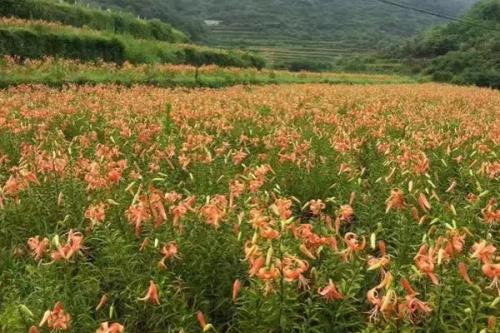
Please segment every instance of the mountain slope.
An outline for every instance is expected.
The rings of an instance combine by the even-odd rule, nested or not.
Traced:
[[[160,40],[170,42],[187,42],[188,40],[185,35],[168,24],[157,20],[144,20],[138,19],[129,13],[119,12],[102,11],[89,7],[75,5],[53,0],[3,0],[0,4],[0,16],[8,17],[10,16],[30,20],[42,20],[60,23],[77,27],[87,27],[95,30],[106,31],[119,34],[129,35],[135,38]]]
[[[480,0],[464,17],[462,22],[450,23],[444,26],[435,28],[427,31],[405,45],[403,49],[404,55],[410,58],[423,72],[432,76],[435,80],[466,84],[473,84],[500,88],[500,0]]]
[[[96,3],[108,8],[124,8],[145,17],[165,19],[190,33],[194,39],[213,46],[234,47],[244,47],[258,51],[270,58],[271,63],[302,59],[312,59],[325,62],[331,62],[344,55],[363,54],[372,52],[392,41],[411,36],[429,26],[442,23],[441,19],[388,5],[375,0],[140,0],[83,0],[87,2]],[[473,4],[476,0],[395,0],[403,3],[449,15],[460,15]],[[207,20],[215,21],[208,26],[203,22]]]

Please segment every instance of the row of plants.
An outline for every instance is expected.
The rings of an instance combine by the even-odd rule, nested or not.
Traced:
[[[277,70],[249,68],[223,67],[212,65],[206,65],[199,67],[191,65],[157,64],[133,64],[126,62],[121,65],[115,63],[97,62],[83,62],[76,60],[50,58],[36,59],[23,59],[7,56],[0,59],[0,86],[4,87],[29,83],[34,84],[46,84],[52,86],[62,86],[66,84],[95,84],[110,83],[130,86],[134,84],[145,84],[165,87],[180,86],[196,87],[201,86],[214,88],[239,84],[270,84],[303,83],[358,84],[393,83],[415,83],[415,79],[409,77],[390,75],[373,75],[354,73],[323,73],[301,72],[297,73]]]
[[[108,62],[122,63],[126,61],[133,63],[185,63],[200,66],[206,64],[215,64],[220,66],[251,67],[262,68],[265,64],[264,60],[256,55],[240,52],[222,50],[186,44],[173,44],[165,42],[131,38],[123,35],[99,32],[95,30],[71,27],[51,22],[10,18],[0,18],[0,55],[13,55],[25,58],[40,58],[47,56],[86,60],[96,60],[101,59]]]
[[[481,0],[476,3],[460,22],[454,22],[428,30],[397,49],[396,53],[403,58],[407,58],[409,66],[413,71],[422,73],[437,81],[490,87],[500,89],[500,3],[496,0]]]
[[[69,4],[61,1],[49,0],[3,0],[0,4],[0,16],[10,16],[30,20],[42,20],[60,23],[77,27],[86,27],[97,30],[101,30],[119,34],[129,35],[136,38],[145,39],[152,39],[173,42],[188,42],[187,36],[178,30],[167,24],[158,20],[142,20],[129,13],[104,11],[91,7],[74,4]]]

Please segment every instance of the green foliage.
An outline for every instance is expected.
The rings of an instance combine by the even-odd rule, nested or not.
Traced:
[[[392,75],[340,74],[336,73],[298,73],[250,68],[245,69],[229,68],[200,68],[196,76],[196,67],[186,68],[179,72],[176,66],[155,64],[124,66],[106,63],[82,63],[60,59],[50,59],[34,61],[9,58],[0,59],[0,87],[5,87],[22,84],[44,84],[57,87],[67,84],[118,84],[126,86],[137,84],[144,84],[165,87],[181,86],[190,87],[208,87],[217,88],[240,84],[257,84],[320,83],[338,84],[415,83],[415,79],[409,77]],[[263,116],[271,111],[264,106],[257,111]]]
[[[262,57],[247,53],[214,49],[185,44],[175,44],[169,43],[187,41],[183,34],[158,20],[147,21],[134,18],[131,14],[117,13],[88,8],[82,6],[49,0],[6,0],[0,3],[0,16],[12,16],[25,19],[34,19],[57,22],[61,25],[49,25],[39,21],[27,21],[23,23],[1,23],[0,28],[0,55],[10,55],[34,59],[48,56],[84,60],[102,60],[109,62],[122,63],[126,61],[137,64],[142,63],[159,63],[192,64],[198,66],[213,64],[224,66],[262,68],[266,64]]]
[[[182,33],[169,25],[158,20],[141,20],[134,17],[133,15],[119,12],[111,12],[103,11],[86,7],[48,0],[3,0],[0,4],[0,16],[11,16],[26,19],[35,19],[58,22],[77,27],[88,27],[97,30],[102,30],[120,34],[130,35],[136,38],[161,40],[171,42],[183,42],[187,41],[187,37]]]
[[[171,22],[171,17],[177,17],[178,21],[183,21],[194,26],[201,24],[208,19],[221,20],[223,25],[238,29],[243,27],[249,31],[256,31],[272,40],[273,35],[289,36],[296,36],[300,40],[317,39],[315,40],[329,39],[354,40],[356,44],[377,42],[379,36],[409,36],[426,26],[440,22],[439,19],[388,6],[380,3],[362,0],[345,1],[341,0],[289,1],[285,2],[278,0],[263,1],[213,0],[181,0],[173,1],[151,0],[144,1],[124,0],[84,0],[87,2],[100,4],[106,7],[119,8],[124,8],[145,17],[159,18]],[[412,0],[406,2],[419,7],[454,15],[461,12],[469,6],[475,0],[449,0],[445,1],[425,0]]]
[[[265,63],[263,59],[256,55],[239,52],[231,52],[185,44],[174,44],[158,41],[135,39],[123,35],[111,34],[105,34],[90,30],[60,27],[56,28],[48,27],[41,24],[19,26],[0,25],[0,55],[8,55],[34,59],[49,56],[74,59],[79,59],[83,61],[96,60],[102,60],[109,62],[122,63],[126,61],[136,64],[146,63],[150,64],[159,63],[191,64],[198,66],[210,64],[235,67],[255,67],[262,68]]]
[[[278,68],[290,68],[290,63],[303,62],[320,63],[334,67],[339,57],[370,53],[385,48],[393,42],[409,37],[430,26],[444,22],[438,18],[387,5],[373,0],[267,0],[177,0],[173,1],[157,0],[81,0],[87,3],[97,4],[107,8],[127,10],[147,18],[158,18],[170,22],[190,34],[193,39],[206,45],[229,48],[240,48],[261,52],[269,64]],[[450,15],[460,15],[477,0],[405,0],[404,2],[414,6]],[[220,21],[215,25],[206,25],[205,20]],[[311,71],[318,66],[307,66]],[[372,66],[365,69],[371,71]]]
[[[49,55],[57,57],[79,59],[84,61],[102,59],[105,61],[122,63],[125,59],[124,55],[125,51],[124,45],[119,40],[112,38],[106,38],[94,36],[80,36],[72,34],[56,34],[20,28],[0,28],[0,54],[5,55],[16,55],[25,58],[41,58]]]
[[[483,239],[498,249],[500,239],[497,223],[485,224],[484,207],[499,196],[498,180],[483,173],[483,164],[496,162],[499,151],[492,130],[500,99],[499,92],[432,85],[421,86],[335,87],[322,85],[283,87],[237,87],[223,91],[197,90],[191,92],[143,87],[68,87],[61,90],[26,86],[1,91],[5,103],[0,138],[2,201],[0,212],[0,333],[26,333],[31,325],[37,325],[45,312],[60,300],[72,318],[70,332],[94,332],[103,321],[118,322],[126,326],[126,332],[201,332],[195,313],[202,310],[209,325],[204,332],[309,333],[336,332],[487,332],[488,318],[498,318],[498,290],[488,287],[492,280],[483,274],[480,260],[471,257],[473,245]],[[224,207],[218,228],[210,224],[204,209],[216,194],[231,198],[229,185],[235,178],[249,185],[254,179],[253,170],[262,164],[262,153],[272,169],[258,193],[247,190]],[[432,285],[420,264],[417,269],[414,257],[422,243],[432,246],[437,252],[428,259],[439,278],[439,285]],[[138,200],[145,207],[162,207],[166,215],[159,223],[151,208],[147,208],[140,233],[135,233],[128,213]],[[70,230],[81,231],[84,243],[66,260],[55,260]],[[414,156],[416,151],[425,157],[427,172],[414,171],[413,164],[392,163],[408,152]],[[37,234],[50,242],[39,262],[25,243]],[[416,311],[413,318],[398,310],[413,296],[426,303],[432,311]],[[170,202],[171,191],[194,198],[177,225],[174,213],[182,201]],[[296,231],[307,223],[312,227],[314,243],[323,243],[309,255],[303,250],[307,243]],[[92,188],[96,177],[108,179],[113,166],[126,160],[121,179]],[[386,210],[388,194],[395,188],[405,192],[403,208]],[[290,198],[292,204],[289,221],[278,215],[275,198]],[[159,305],[141,301],[151,280],[158,286]],[[308,164],[282,159],[283,153],[300,151],[306,145]],[[106,214],[99,223],[84,212],[91,206],[103,202]],[[307,267],[295,278],[285,258],[307,260]],[[348,201],[354,214],[335,229],[332,225]],[[342,297],[329,300],[320,292],[332,280]],[[473,282],[470,287],[457,272],[457,262],[466,262]],[[188,168],[181,168],[179,155],[198,156],[202,152],[211,161],[193,159]],[[373,287],[382,295],[396,295],[378,304],[366,298]],[[424,213],[417,196],[431,191],[432,207]],[[163,245],[175,243],[178,251],[160,264]],[[355,148],[342,152],[333,145],[348,137],[355,140]],[[323,199],[322,215],[312,213],[308,200]],[[234,163],[231,157],[239,148],[248,152],[243,165]],[[452,256],[445,251],[454,232],[461,235]],[[251,267],[260,267],[258,274],[275,267],[279,273],[271,278],[249,272]],[[408,278],[418,295],[410,295],[400,284],[401,277]],[[266,224],[280,233],[278,238],[263,237],[262,230]],[[348,232],[355,232],[366,246],[347,242]],[[385,287],[376,287],[386,271],[392,274]],[[373,260],[386,257],[385,268],[373,268]],[[29,176],[32,181],[20,179],[21,188],[12,186],[12,178]],[[232,287],[236,278],[242,283],[238,294],[233,296]],[[417,140],[425,135],[443,140],[429,143]],[[257,256],[269,262],[256,266],[252,263]],[[102,295],[107,295],[108,302],[96,310]],[[147,75],[157,72],[155,66],[143,67]],[[414,222],[413,206],[424,219]],[[370,309],[384,311],[369,320]],[[457,182],[453,191],[446,190],[452,180]],[[210,139],[194,147],[193,140]],[[218,153],[220,145],[228,147],[226,152]],[[382,240],[386,246],[377,248],[376,242]],[[50,328],[42,327],[40,333],[50,333]],[[457,141],[474,129],[472,136]],[[380,147],[389,142],[388,151]],[[150,199],[157,193],[160,201]]]
[[[294,72],[305,71],[318,72],[331,70],[333,66],[329,63],[325,63],[312,61],[293,61],[286,63],[279,64],[275,67],[282,69],[286,69]]]
[[[418,66],[422,72],[429,75],[435,80],[440,81],[500,88],[500,2],[496,0],[481,0],[467,13],[462,22],[456,22],[427,31],[403,47],[401,51],[402,55],[417,60]]]

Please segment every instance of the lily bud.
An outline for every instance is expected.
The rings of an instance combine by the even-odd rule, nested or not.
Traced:
[[[266,267],[269,267],[272,259],[273,253],[274,251],[272,246],[270,246],[267,252],[266,259],[265,263]]]

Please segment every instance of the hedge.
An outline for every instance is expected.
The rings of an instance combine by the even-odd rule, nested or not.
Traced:
[[[124,58],[125,50],[120,40],[86,36],[84,37],[73,35],[31,31],[27,29],[12,29],[0,28],[0,55],[14,55],[26,58],[39,58],[47,56],[76,59],[80,59],[84,61],[101,59],[107,62],[123,63],[126,59]]]
[[[188,40],[187,36],[169,25],[158,20],[143,20],[135,18],[132,14],[103,11],[76,5],[73,5],[46,0],[0,0],[0,16],[61,22],[61,23],[77,27],[88,27],[97,30],[109,31],[114,33],[130,35],[137,38],[161,40],[171,42],[184,42]]]
[[[45,56],[64,58],[78,59],[85,61],[102,59],[107,62],[122,63],[126,61],[136,64],[145,63],[172,63],[179,64],[184,63],[199,66],[209,64],[215,64],[220,66],[243,67],[253,67],[262,68],[265,64],[263,58],[251,54],[231,52],[181,44],[171,44],[164,42],[142,40],[112,35],[108,36],[90,33],[75,33],[44,29],[31,29],[27,27],[0,27],[0,55],[19,56],[23,58],[41,58]]]

